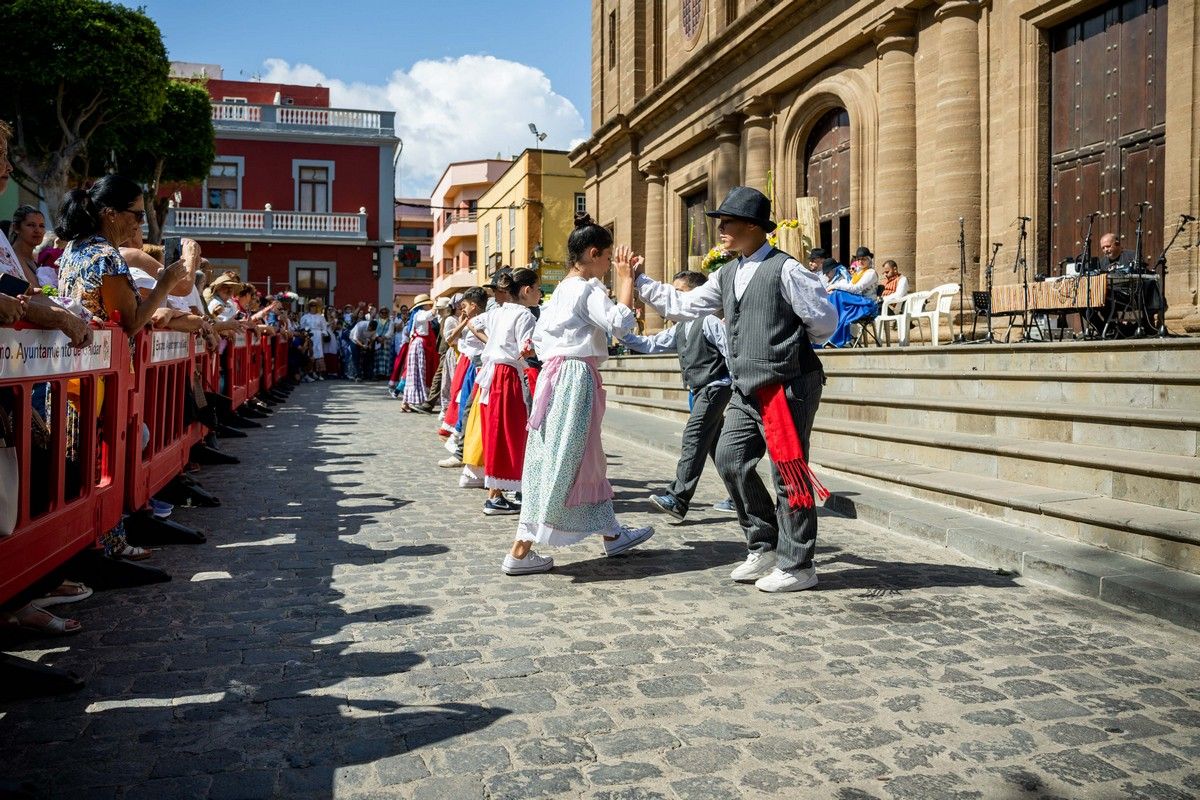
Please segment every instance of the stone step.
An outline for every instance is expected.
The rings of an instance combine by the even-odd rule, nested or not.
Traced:
[[[1036,442],[1004,439],[1000,437],[944,431],[933,434],[923,430],[868,423],[855,423],[852,429],[819,414],[814,426],[813,445],[837,452],[881,458],[922,467],[930,466],[962,473],[976,474],[1066,490],[1082,490],[1100,496],[1183,511],[1200,510],[1200,458],[1147,453],[1138,451],[1056,442]]]
[[[1200,574],[1200,513],[1167,509],[1095,495],[1086,491],[1065,490],[980,475],[972,475],[931,467],[920,467],[893,460],[843,453],[813,446],[812,461],[841,475],[890,491],[954,507],[972,514],[984,516]]]
[[[1200,576],[1096,546],[1075,542],[1041,531],[888,490],[868,482],[853,479],[818,466],[819,477],[834,494],[824,505],[828,510],[859,518],[894,532],[939,543],[990,566],[1019,573],[1029,579],[1200,630]],[[604,433],[678,457],[682,426],[639,411],[609,406],[605,422]]]

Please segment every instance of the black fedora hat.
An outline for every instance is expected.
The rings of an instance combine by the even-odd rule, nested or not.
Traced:
[[[777,224],[771,220],[771,202],[765,195],[752,187],[738,186],[732,189],[716,211],[706,213],[709,218],[730,217],[745,220],[758,225],[768,233],[774,232]]]
[[[859,246],[854,255],[854,259],[869,258],[874,258],[874,254],[866,246]]]
[[[822,263],[821,270],[823,272],[828,272],[834,270],[840,266],[839,262],[832,258],[826,257]]]
[[[815,247],[810,250],[808,256],[809,261],[821,261],[828,257],[828,255],[825,249],[821,247]]]
[[[511,267],[504,266],[496,271],[489,282],[483,286],[486,288],[494,289],[498,288],[497,283],[501,275],[511,275],[512,271]]]

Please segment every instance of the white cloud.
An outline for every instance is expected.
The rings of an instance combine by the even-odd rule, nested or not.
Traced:
[[[401,191],[407,196],[428,196],[449,162],[495,157],[499,152],[505,159],[534,144],[528,126],[531,122],[548,134],[544,147],[568,150],[588,135],[582,115],[568,99],[555,93],[547,76],[536,67],[484,55],[468,55],[452,59],[418,61],[408,70],[395,70],[385,84],[347,83],[328,76],[310,65],[267,59],[262,81],[328,86],[333,107],[396,111],[396,130],[405,143],[400,165]]]

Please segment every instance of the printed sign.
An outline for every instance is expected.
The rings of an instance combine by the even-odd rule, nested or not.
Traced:
[[[0,379],[48,376],[111,368],[113,361],[113,334],[111,330],[93,331],[93,344],[81,349],[72,347],[65,335],[57,331],[0,329]]]
[[[176,331],[154,331],[151,335],[151,363],[159,363],[187,358],[190,354],[189,344],[190,340],[190,334]]]

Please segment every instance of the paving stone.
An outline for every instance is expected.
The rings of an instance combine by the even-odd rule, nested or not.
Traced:
[[[210,545],[156,551],[154,562],[177,576],[170,584],[101,593],[78,609],[86,629],[62,653],[30,653],[87,676],[89,686],[77,695],[0,704],[6,780],[33,782],[45,795],[96,798],[253,797],[466,800],[543,797],[612,800],[760,797],[860,800],[999,798],[1176,798],[1200,796],[1200,634],[1001,576],[949,550],[822,509],[817,555],[820,591],[773,597],[727,581],[728,570],[745,555],[736,520],[707,513],[670,528],[645,505],[645,493],[674,473],[672,460],[606,436],[618,513],[625,524],[660,524],[659,535],[641,552],[607,561],[594,543],[556,551],[554,573],[506,579],[495,571],[516,520],[481,516],[481,492],[454,488],[454,475],[435,466],[442,453],[429,416],[402,415],[380,387],[328,381],[299,388],[265,428],[223,444],[244,466],[204,468],[203,481],[227,500],[215,509],[176,509],[180,522],[206,529]],[[698,503],[724,496],[712,470],[700,481]],[[952,534],[963,512],[950,511],[927,525]],[[191,575],[219,572],[233,580],[191,582]]]

